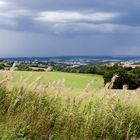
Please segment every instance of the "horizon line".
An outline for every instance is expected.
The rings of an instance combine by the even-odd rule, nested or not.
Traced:
[[[13,56],[9,57],[11,56],[7,57],[9,56],[5,57],[0,57],[0,59],[5,59],[20,58],[52,58],[67,57],[140,57],[140,55],[61,55],[59,56]]]

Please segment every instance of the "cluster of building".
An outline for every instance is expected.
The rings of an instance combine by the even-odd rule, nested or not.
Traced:
[[[118,64],[124,67],[132,67],[133,68],[140,67],[140,63],[135,61],[121,61],[123,62],[119,61],[121,62],[111,62],[104,65],[111,66],[115,66],[113,65]]]

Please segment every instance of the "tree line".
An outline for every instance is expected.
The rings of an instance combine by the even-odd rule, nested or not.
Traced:
[[[122,89],[124,84],[128,86],[128,89],[136,89],[140,87],[140,67],[133,68],[131,67],[124,67],[120,65],[116,64],[116,65],[109,67],[111,66],[101,65],[91,65],[81,66],[73,68],[69,67],[65,65],[58,65],[53,68],[57,71],[67,72],[76,73],[97,74],[102,75],[103,75],[104,80],[104,84],[105,84],[111,81],[112,77],[116,74],[119,76],[116,80],[113,86],[113,89]]]

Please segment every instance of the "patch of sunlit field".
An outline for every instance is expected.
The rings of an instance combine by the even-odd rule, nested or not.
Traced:
[[[90,86],[95,89],[96,88],[102,88],[104,84],[102,76],[98,75],[88,74],[77,74],[73,73],[55,72],[35,72],[19,71],[15,71],[13,75],[13,77],[10,83],[14,84],[14,85],[18,84],[22,81],[23,83],[23,81],[30,84],[30,83],[35,82],[38,78],[38,82],[42,84],[46,84],[46,85],[50,83],[56,84],[57,83],[62,83],[66,86],[65,87],[76,90],[76,91],[80,91],[84,89],[88,86]]]

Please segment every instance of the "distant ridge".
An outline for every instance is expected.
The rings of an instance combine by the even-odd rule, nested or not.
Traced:
[[[138,60],[136,59],[140,60],[140,56],[57,56],[53,57],[14,57],[0,58],[0,60],[4,60],[15,61],[36,61],[34,60],[42,61],[53,60],[57,59],[62,60],[77,59],[92,59],[107,60],[111,60],[115,59],[120,60]]]

